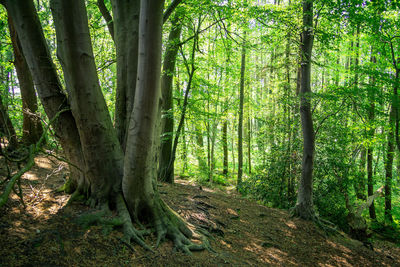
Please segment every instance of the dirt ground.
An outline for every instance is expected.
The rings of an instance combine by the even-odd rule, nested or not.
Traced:
[[[159,190],[164,200],[169,205],[190,223],[208,231],[211,235],[208,239],[215,252],[204,251],[186,255],[179,252],[173,252],[172,242],[168,240],[153,252],[146,251],[137,245],[129,247],[121,239],[123,234],[117,229],[110,232],[102,226],[93,226],[85,228],[77,222],[81,215],[92,211],[79,202],[66,206],[69,196],[63,193],[57,193],[56,189],[63,184],[67,170],[65,164],[42,157],[37,157],[35,167],[23,176],[22,185],[26,208],[23,207],[17,195],[13,194],[7,204],[0,211],[0,266],[250,266],[400,266],[400,248],[390,242],[374,241],[374,252],[366,248],[359,242],[340,235],[326,236],[322,230],[307,222],[291,218],[286,211],[265,207],[231,192],[216,191],[191,184],[187,181],[178,179],[175,185],[159,184]],[[3,159],[0,159],[0,176],[2,181],[6,172]],[[149,244],[155,244],[155,237],[151,235],[145,240]]]

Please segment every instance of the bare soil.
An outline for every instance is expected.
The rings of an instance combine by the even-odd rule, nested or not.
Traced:
[[[82,203],[66,204],[70,196],[56,191],[64,182],[67,171],[65,164],[39,156],[33,169],[22,177],[22,187],[26,208],[23,207],[17,195],[13,194],[7,204],[0,211],[0,266],[225,266],[394,266],[400,266],[400,248],[390,242],[382,241],[374,241],[374,251],[369,250],[359,242],[348,238],[345,234],[332,236],[328,236],[312,223],[290,217],[287,211],[269,208],[258,204],[251,200],[245,199],[233,192],[207,189],[177,178],[175,185],[159,184],[159,190],[163,199],[189,223],[207,230],[211,234],[209,241],[215,252],[204,251],[186,255],[179,252],[173,252],[172,242],[168,240],[153,252],[146,251],[137,245],[129,246],[121,241],[122,233],[117,229],[107,233],[102,225],[85,228],[76,222],[80,215],[93,211]],[[6,172],[4,160],[0,158],[0,176],[2,181]],[[155,244],[155,237],[151,235],[145,238],[148,244]]]

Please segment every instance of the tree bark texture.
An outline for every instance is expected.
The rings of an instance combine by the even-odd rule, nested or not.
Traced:
[[[14,28],[13,23],[11,17],[9,17],[8,22],[12,44],[14,52],[14,64],[17,74],[19,82],[20,90],[22,99],[23,115],[23,132],[22,141],[28,145],[32,144],[36,144],[39,140],[43,132],[42,125],[40,119],[35,114],[38,109],[38,105],[33,80],[28,66],[24,55],[22,51],[21,45],[17,34]]]
[[[119,191],[123,168],[123,153],[118,140],[100,87],[92,49],[85,4],[84,0],[76,0],[72,2],[65,0],[51,0],[51,6],[56,28],[58,54],[63,70],[67,88],[71,101],[71,109],[74,116],[79,133],[83,152],[87,166],[87,176],[90,182],[92,204],[107,203],[111,195]]]
[[[137,217],[143,213],[154,211],[155,205],[155,195],[156,189],[153,185],[157,172],[157,153],[155,143],[158,138],[157,129],[158,119],[158,110],[160,98],[161,50],[161,42],[163,1],[149,1],[141,0],[141,5],[139,35],[140,33],[138,71],[138,80],[134,106],[129,126],[127,147],[125,157],[124,174],[122,187],[127,204],[131,214]],[[154,214],[144,214],[150,216],[157,216]]]
[[[128,127],[134,102],[137,76],[138,52],[139,24],[140,0],[112,0],[112,6],[114,22],[116,52],[117,62],[117,84],[115,110],[115,126],[118,138],[123,149],[125,152]]]
[[[172,184],[174,180],[174,162],[172,152],[174,123],[173,100],[173,78],[175,70],[175,63],[179,47],[178,45],[182,28],[182,24],[179,20],[179,16],[176,14],[171,21],[171,30],[169,34],[168,41],[163,64],[163,71],[161,79],[161,85],[162,103],[161,107],[162,116],[161,125],[162,129],[161,136],[161,147],[158,179]]]
[[[313,170],[315,146],[315,140],[314,131],[311,108],[311,58],[313,42],[313,0],[303,0],[303,31],[301,37],[301,70],[300,93],[300,110],[303,138],[303,148],[302,171],[298,192],[297,204],[294,209],[294,214],[304,219],[309,220],[313,219],[314,215],[312,194],[313,178]]]

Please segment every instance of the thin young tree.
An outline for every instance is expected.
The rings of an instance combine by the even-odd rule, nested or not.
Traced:
[[[315,140],[314,131],[311,108],[311,57],[314,37],[313,22],[313,0],[302,0],[303,12],[303,23],[300,48],[301,54],[300,99],[300,111],[303,136],[303,148],[302,171],[299,187],[296,206],[292,210],[294,216],[297,216],[307,220],[312,220],[315,216],[313,205],[313,195],[312,191],[313,183],[313,171],[315,147]]]

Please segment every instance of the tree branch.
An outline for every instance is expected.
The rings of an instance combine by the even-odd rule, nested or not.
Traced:
[[[107,24],[108,29],[111,36],[114,41],[114,30],[113,19],[110,13],[105,5],[104,0],[97,0],[97,5],[101,13]]]
[[[174,0],[168,7],[164,13],[163,16],[163,25],[166,22],[174,10],[182,1],[183,0]]]

